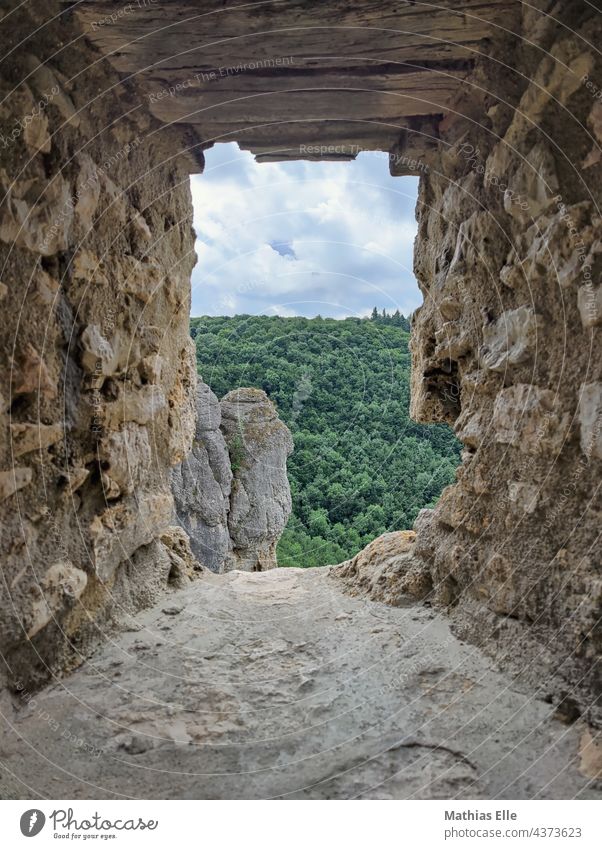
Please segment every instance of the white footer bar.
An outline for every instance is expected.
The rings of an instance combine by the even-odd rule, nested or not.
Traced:
[[[0,832],[2,847],[79,844],[160,847],[178,849],[193,847],[256,849],[367,849],[371,847],[471,847],[496,846],[509,848],[546,846],[588,849],[602,846],[602,803],[595,801],[352,801],[64,801],[11,801],[0,802]]]

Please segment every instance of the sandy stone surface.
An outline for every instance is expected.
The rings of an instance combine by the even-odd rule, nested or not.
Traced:
[[[564,724],[553,717],[553,707],[520,691],[509,677],[498,673],[479,650],[457,640],[444,619],[424,604],[395,607],[344,594],[330,569],[278,569],[263,573],[204,574],[201,580],[171,594],[163,604],[133,617],[128,631],[107,642],[83,667],[31,699],[27,693],[3,704],[1,795],[49,798],[296,798],[300,799],[507,798],[602,798],[602,789],[592,776],[597,743],[584,724]]]

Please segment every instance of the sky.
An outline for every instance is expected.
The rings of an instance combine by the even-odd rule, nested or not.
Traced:
[[[252,155],[232,144],[219,144],[205,152],[206,162],[205,173],[191,177],[198,261],[192,275],[192,316],[249,314],[321,316],[337,318],[369,316],[373,307],[410,314],[422,301],[412,270],[412,257],[416,226],[414,213],[418,181],[415,177],[390,177],[386,153],[361,153],[354,162],[318,162],[256,163]]]

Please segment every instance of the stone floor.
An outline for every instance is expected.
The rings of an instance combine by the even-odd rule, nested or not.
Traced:
[[[265,573],[207,574],[189,588],[172,593],[161,606],[138,615],[129,630],[111,638],[84,666],[27,702],[27,694],[3,706],[4,726],[0,743],[0,783],[5,795],[32,798],[337,798],[602,798],[602,787],[579,772],[579,744],[586,732],[580,724],[566,725],[553,718],[553,707],[520,691],[510,678],[492,669],[490,659],[452,635],[444,619],[422,605],[395,608],[345,595],[326,569],[280,569]]]

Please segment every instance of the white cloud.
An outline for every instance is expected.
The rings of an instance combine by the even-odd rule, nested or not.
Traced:
[[[422,302],[411,269],[415,231],[414,210],[417,181],[413,178],[390,178],[386,156],[365,155],[350,163],[292,163],[256,164],[251,155],[230,144],[208,150],[205,174],[191,178],[198,263],[193,273],[193,315],[248,313],[327,315],[339,317],[368,314],[374,305],[408,313]]]

